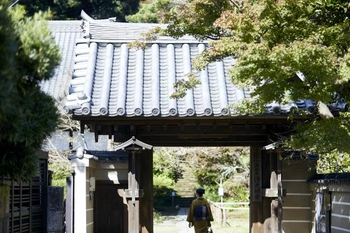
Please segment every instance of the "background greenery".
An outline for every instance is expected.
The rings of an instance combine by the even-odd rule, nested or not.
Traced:
[[[185,169],[190,169],[195,177],[198,186],[193,188],[194,190],[199,187],[203,187],[206,190],[205,197],[215,202],[220,200],[218,194],[218,190],[221,180],[225,191],[224,201],[248,201],[249,191],[249,149],[245,147],[234,147],[230,148],[222,147],[195,147],[191,148],[156,148],[154,152],[154,206],[157,211],[164,211],[172,205],[170,193],[176,189],[176,182],[183,177]]]

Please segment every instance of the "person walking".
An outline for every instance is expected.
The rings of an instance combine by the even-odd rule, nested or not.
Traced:
[[[211,226],[211,221],[214,221],[210,206],[208,202],[204,197],[203,199],[203,195],[205,192],[205,190],[199,187],[196,191],[195,196],[196,194],[196,199],[192,201],[188,214],[187,219],[186,221],[190,223],[189,224],[190,229],[193,225],[194,227],[195,233],[208,233],[208,231]]]

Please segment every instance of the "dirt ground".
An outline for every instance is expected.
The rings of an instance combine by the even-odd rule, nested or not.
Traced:
[[[216,219],[212,224],[213,232],[216,233],[249,233],[249,210],[241,210],[237,211],[234,211],[227,213],[227,224],[223,227],[220,219]],[[181,208],[176,215],[172,215],[164,216],[164,220],[161,222],[154,222],[154,233],[194,233],[194,229],[188,227],[188,222],[186,222],[187,213],[188,209],[186,208]]]

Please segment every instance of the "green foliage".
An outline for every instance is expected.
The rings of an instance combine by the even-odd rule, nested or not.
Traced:
[[[193,160],[192,165],[196,176],[200,185],[206,189],[206,197],[214,201],[220,200],[217,194],[221,179],[223,182],[223,186],[225,189],[225,197],[227,200],[240,201],[246,201],[249,190],[249,152],[248,148],[240,147],[234,148],[220,147],[218,148],[210,148],[199,150],[195,150],[191,155]]]
[[[296,126],[297,133],[292,136],[291,140],[287,143],[295,147],[304,149],[304,146],[307,145],[307,150],[311,152],[326,153],[331,152],[335,149],[340,152],[345,151],[350,151],[350,139],[349,135],[350,129],[350,120],[348,116],[342,116],[344,117],[331,118],[327,120],[319,121],[313,121],[306,123],[300,124]]]
[[[153,157],[154,161],[153,174],[159,176],[161,176],[165,178],[168,178],[174,182],[175,182],[181,177],[182,171],[179,161],[180,158],[174,153],[165,149],[166,148],[158,148],[158,149],[154,151]]]
[[[253,99],[232,111],[258,114],[263,113],[264,106],[274,101],[284,103],[301,99],[309,99],[318,104],[323,103],[336,103],[343,100],[349,105],[350,97],[350,24],[349,20],[350,12],[349,2],[338,0],[290,0],[284,1],[266,0],[262,1],[250,0],[215,1],[207,0],[190,0],[185,3],[174,8],[164,16],[165,22],[170,24],[165,31],[171,36],[179,37],[189,33],[199,39],[211,39],[209,48],[199,56],[194,64],[195,69],[201,69],[211,62],[230,56],[235,57],[236,61],[230,72],[233,83],[241,87],[250,88]],[[304,127],[297,127],[298,132],[289,143],[290,146],[320,153],[326,153],[336,150],[340,153],[350,152],[348,147],[349,143],[348,116],[339,114],[335,120],[332,115],[324,116],[319,107],[319,116],[309,116],[298,121]],[[187,89],[194,88],[195,84],[183,87],[178,95],[185,94]],[[304,77],[300,79],[300,72]]]
[[[36,171],[37,158],[36,154],[41,148],[42,142],[55,130],[58,120],[58,112],[53,98],[47,95],[40,90],[39,83],[50,78],[59,60],[58,48],[55,43],[44,20],[50,15],[41,12],[30,18],[24,17],[25,13],[23,9],[18,7],[8,9],[8,1],[4,0],[0,0],[0,52],[7,55],[0,57],[0,86],[1,90],[0,97],[0,176],[6,176],[10,178],[23,179],[29,179]]]
[[[43,1],[35,0],[31,1],[20,2],[16,4],[22,4],[27,7],[28,15],[33,15],[39,11],[46,11],[50,9],[53,13],[53,19],[80,19],[80,14],[82,9],[93,18],[101,19],[105,19],[115,17],[117,21],[125,21],[125,16],[136,13],[138,9],[139,4],[140,0],[126,0],[122,1],[118,0],[109,1],[97,0],[86,0],[88,1],[71,0],[65,1],[61,0],[49,1]]]
[[[173,190],[174,184],[174,180],[173,180],[165,175],[160,175],[154,174],[153,179],[153,188],[154,208],[158,211],[162,211],[168,208],[172,203],[171,197],[170,195]],[[157,164],[156,162],[155,165]]]
[[[185,77],[187,79],[177,81],[174,85],[176,92],[171,95],[171,98],[181,98],[185,97],[186,93],[186,91],[192,87],[197,86],[195,85],[200,84],[200,81],[195,77],[193,73],[189,73],[191,74],[186,74]]]
[[[153,219],[155,223],[159,223],[163,222],[164,218],[165,219],[161,212],[154,211],[153,218]]]
[[[140,23],[156,23],[160,22],[160,18],[173,7],[173,5],[170,0],[154,0],[156,1],[148,2],[144,2],[140,4],[140,8],[138,12],[135,14],[126,16],[125,18],[127,22]]]
[[[162,187],[173,188],[174,182],[174,180],[169,177],[168,177],[164,174],[154,174],[153,179],[153,185],[158,187]],[[161,192],[158,194],[162,195],[165,193]]]
[[[53,175],[52,176],[53,180],[62,180],[67,178],[65,177],[70,177],[72,173],[71,169],[69,165],[69,164],[68,160],[67,162],[51,163],[49,165],[49,170],[53,171]]]
[[[186,34],[189,34],[194,36],[200,40],[208,38],[213,39],[217,39],[227,34],[226,32],[219,27],[212,26],[213,24],[220,15],[222,10],[229,5],[229,1],[221,0],[217,1],[203,0],[190,0],[185,3],[177,6],[171,9],[168,13],[164,15],[162,23],[170,23],[166,30],[168,34],[170,34],[176,38],[180,37]]]
[[[223,186],[225,190],[225,200],[229,200],[241,202],[248,202],[249,200],[249,193],[250,195],[249,186],[249,181],[247,181],[247,177],[245,176],[241,176],[241,178],[238,174],[238,176],[231,178],[233,179],[228,179],[223,182]]]
[[[317,165],[317,173],[333,173],[346,172],[350,172],[350,155],[346,153],[340,153],[336,151],[333,151],[333,152],[325,154],[325,155],[319,158]]]
[[[157,211],[163,211],[169,208],[172,204],[170,194],[174,190],[176,178],[182,176],[182,171],[181,166],[187,166],[194,173],[199,185],[206,190],[205,197],[213,201],[219,201],[218,190],[221,179],[225,190],[225,201],[247,201],[249,194],[249,149],[244,147],[212,147],[208,148],[202,147],[196,147],[194,148],[156,148],[154,155],[154,174],[153,178],[154,186],[154,206]],[[175,169],[178,176],[172,174]]]
[[[63,187],[65,188],[66,186],[66,179],[56,179],[52,180],[52,186],[56,186]]]

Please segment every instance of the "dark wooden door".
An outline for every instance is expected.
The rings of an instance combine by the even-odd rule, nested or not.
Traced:
[[[96,189],[94,199],[94,232],[99,233],[127,233],[127,208],[122,199],[117,193],[117,188],[125,188],[125,186],[119,185],[110,184],[106,184],[96,183]]]

